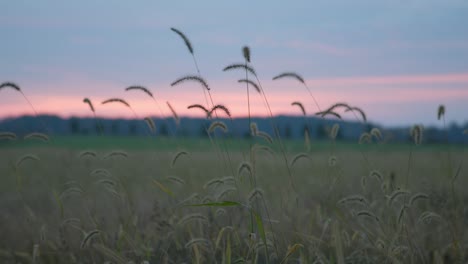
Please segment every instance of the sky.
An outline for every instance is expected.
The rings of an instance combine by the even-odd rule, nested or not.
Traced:
[[[309,116],[319,111],[304,86],[295,80],[286,78],[273,81],[272,77],[284,72],[296,72],[303,77],[322,110],[337,102],[344,102],[364,109],[370,121],[389,126],[420,124],[429,125],[442,125],[437,119],[437,109],[440,104],[445,105],[447,123],[465,124],[468,120],[468,17],[468,1],[456,0],[377,0],[233,1],[103,1],[16,0],[0,2],[2,13],[0,17],[0,82],[10,81],[18,84],[37,112],[65,116],[91,116],[92,112],[82,101],[86,96],[93,102],[98,116],[127,117],[170,114],[165,102],[169,101],[180,116],[200,116],[200,111],[186,109],[190,104],[205,104],[203,89],[197,82],[186,82],[173,87],[170,83],[183,76],[197,74],[193,59],[181,38],[169,29],[173,26],[185,33],[192,43],[201,75],[209,83],[214,104],[223,104],[231,110],[233,116],[247,116],[247,95],[245,86],[237,82],[246,76],[242,71],[222,72],[228,64],[244,62],[241,50],[246,44],[251,50],[251,65],[255,68],[273,113],[299,115],[298,108],[290,105],[296,100],[303,103]],[[11,89],[1,89],[0,94],[0,118],[34,113],[22,95]],[[265,117],[267,113],[260,95],[251,90],[250,99],[252,115]],[[125,88],[132,85],[142,85],[154,93],[157,102],[137,91],[126,92]],[[135,113],[120,104],[100,104],[108,98],[123,98],[130,104]],[[354,116],[349,113],[342,113],[345,119],[353,120]]]

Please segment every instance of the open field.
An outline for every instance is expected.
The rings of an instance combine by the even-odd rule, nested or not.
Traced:
[[[468,242],[467,177],[464,165],[468,160],[466,148],[453,146],[397,145],[372,144],[364,145],[327,142],[312,143],[311,151],[307,152],[301,142],[285,142],[287,166],[279,149],[260,147],[270,145],[264,141],[257,141],[251,153],[246,152],[252,142],[237,139],[218,141],[220,147],[213,147],[208,140],[152,140],[141,138],[76,137],[72,138],[55,138],[47,143],[10,142],[2,144],[0,166],[1,183],[0,188],[0,258],[3,263],[120,263],[229,263],[445,263],[467,260]]]

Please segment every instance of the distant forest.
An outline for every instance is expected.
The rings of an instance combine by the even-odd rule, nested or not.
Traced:
[[[134,119],[82,118],[73,117],[64,119],[57,116],[42,115],[37,117],[33,116],[24,116],[16,118],[8,118],[0,121],[0,132],[13,132],[19,136],[34,132],[40,132],[55,136],[84,135],[139,136],[171,137],[175,136],[194,137],[206,137],[208,128],[212,121],[202,118],[181,118],[178,126],[172,118],[152,118],[156,127],[151,130],[146,121]],[[276,116],[273,121],[269,118],[252,118],[252,122],[256,123],[259,130],[274,136],[273,126],[277,127],[281,138],[303,140],[305,133],[309,133],[311,139],[319,140],[328,138],[331,127],[335,124],[339,124],[339,129],[336,140],[345,141],[358,141],[363,133],[368,133],[374,128],[378,128],[382,133],[381,141],[402,143],[410,140],[410,127],[387,128],[371,123],[354,122],[331,119],[323,119],[314,117],[284,116]],[[450,124],[444,129],[433,127],[424,127],[423,142],[428,144],[437,143],[468,144],[468,136],[463,134],[464,128],[468,127],[468,123],[464,125]],[[249,137],[250,133],[247,118],[236,118],[230,119],[222,118],[216,120],[224,122],[228,129],[227,133],[217,130],[213,132],[218,136],[233,137]]]

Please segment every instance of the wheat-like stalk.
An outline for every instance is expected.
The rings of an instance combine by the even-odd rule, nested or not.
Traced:
[[[101,103],[101,104],[105,105],[103,104],[114,103],[119,103],[124,105],[130,108],[129,102],[128,104],[125,100],[118,98],[111,98],[106,100]]]
[[[335,140],[338,134],[340,128],[339,123],[338,125],[337,123],[333,125],[331,130],[330,133],[330,138],[333,140]]]
[[[305,84],[304,78],[299,75],[299,74],[292,72],[286,72],[282,73],[277,75],[278,76],[273,77],[273,80],[275,80],[283,78],[293,78],[304,84]]]
[[[155,133],[156,129],[156,127],[155,123],[153,119],[149,117],[145,117],[147,118],[144,118],[144,120],[148,127],[152,133]]]
[[[417,193],[412,196],[411,197],[409,203],[410,206],[412,206],[417,200],[422,199],[429,199],[429,195],[428,195],[424,193]]]
[[[2,139],[11,140],[15,140],[17,139],[17,135],[15,133],[11,132],[0,132],[0,140]]]
[[[197,213],[192,213],[194,214],[189,214],[185,216],[181,219],[179,221],[176,225],[183,226],[193,221],[202,221],[209,222],[209,219],[205,216],[201,214]]]
[[[172,106],[169,102],[168,100],[166,103],[171,112],[176,123],[176,125],[179,125],[180,124],[180,120],[178,115],[174,108]]]
[[[227,71],[239,69],[244,70],[251,73],[252,75],[256,76],[256,71],[251,66],[241,63],[236,63],[226,66],[223,70],[223,71]]]
[[[183,40],[187,48],[192,55],[194,54],[194,51],[190,41],[189,40],[185,35],[184,33],[177,29],[172,27],[171,30],[180,36]]]
[[[188,76],[184,76],[171,83],[171,86],[174,86],[187,81],[195,81],[202,85],[205,89],[209,91],[210,89],[207,82],[201,77],[192,75],[186,75]]]
[[[242,162],[239,166],[238,171],[238,175],[240,175],[244,170],[248,171],[251,176],[252,174],[252,170],[251,165],[247,162]]]
[[[191,248],[193,246],[200,245],[198,244],[203,244],[210,247],[211,243],[209,240],[202,238],[195,238],[193,239],[192,239],[188,242],[185,244],[185,248]]]
[[[356,111],[360,114],[363,119],[364,123],[365,122],[367,121],[367,117],[365,113],[361,108],[353,106],[354,107],[349,107],[349,108],[345,110],[345,112],[352,111]]]
[[[411,136],[413,139],[413,140],[416,145],[420,145],[422,141],[423,131],[423,127],[420,125],[415,125],[411,128],[410,132]]]
[[[268,142],[268,143],[273,144],[273,139],[268,133],[261,131],[257,131],[255,135],[256,136],[262,138]]]
[[[296,162],[300,159],[302,158],[309,159],[310,161],[310,156],[306,153],[300,153],[296,155],[295,155],[291,162],[291,167],[293,167]]]
[[[250,55],[251,57],[250,48],[248,46],[244,46],[242,49],[243,56],[246,61],[250,63],[251,59]]]
[[[83,103],[85,103],[89,105],[90,109],[94,114],[95,110],[95,109],[90,99],[88,98],[84,98],[83,101]]]
[[[17,160],[15,164],[16,168],[20,168],[18,167],[24,162],[28,160],[40,161],[40,159],[37,155],[31,154],[27,154],[22,156],[18,159]]]
[[[132,85],[134,86],[130,86],[125,89],[125,91],[129,91],[136,90],[144,92],[144,93],[153,98],[154,98],[153,93],[150,91],[145,87],[137,85]]]
[[[218,201],[228,194],[229,193],[238,191],[237,190],[237,188],[230,186],[232,187],[228,187],[224,189],[217,195],[216,200]]]
[[[329,157],[328,161],[328,165],[331,167],[335,167],[338,161],[337,157],[332,155],[332,156]]]
[[[84,249],[92,238],[94,236],[100,233],[100,231],[98,230],[94,230],[92,231],[87,234],[86,235],[82,241],[80,247],[82,249]]]
[[[264,191],[262,189],[258,188],[254,188],[248,195],[248,201],[251,202],[253,202],[251,201],[257,198],[262,198],[264,195]]]
[[[217,110],[221,110],[230,118],[231,118],[231,114],[228,108],[225,106],[221,104],[217,104],[219,105],[216,105],[209,111],[207,115],[209,119],[212,115],[214,111],[215,112]]]
[[[370,143],[372,142],[372,138],[370,134],[366,132],[365,132],[361,134],[358,142],[359,144]]]
[[[310,151],[311,147],[311,141],[310,137],[309,128],[306,126],[304,129],[304,143],[307,151]]]
[[[256,136],[259,131],[258,128],[257,124],[255,122],[251,122],[250,127],[250,131],[252,136]]]
[[[384,180],[383,179],[383,176],[381,172],[377,170],[372,170],[369,175],[370,177],[374,176],[375,177],[380,181]]]
[[[99,168],[97,169],[96,169],[92,171],[91,171],[90,175],[97,176],[101,175],[106,177],[110,177],[112,175],[107,169]]]
[[[115,156],[119,156],[121,157],[128,158],[128,153],[124,151],[120,150],[117,150],[113,151],[109,153],[104,155],[103,158],[103,159],[107,159]]]
[[[220,121],[213,121],[209,127],[208,130],[209,133],[213,133],[217,127],[218,128],[221,129],[225,134],[228,130],[227,126],[224,122]]]
[[[78,155],[79,158],[83,158],[87,156],[96,157],[97,155],[97,153],[93,151],[87,150],[80,152]]]
[[[178,184],[185,185],[185,181],[182,179],[178,177],[174,176],[168,176],[167,179],[173,182]]]
[[[380,219],[374,214],[369,211],[365,210],[361,211],[360,211],[355,215],[360,216],[364,216],[369,217],[374,219],[378,222],[380,222]]]
[[[337,113],[332,110],[328,110],[324,111],[321,111],[316,113],[316,115],[318,115],[322,117],[326,117],[327,115],[331,115],[339,119],[342,119],[341,115]]]
[[[405,203],[400,210],[397,222],[399,223],[397,224],[401,224],[401,222],[403,219],[404,214],[407,209],[409,209],[409,208]]]
[[[437,115],[438,120],[440,120],[442,116],[446,115],[445,114],[445,106],[443,105],[439,105]]]
[[[366,198],[360,195],[350,195],[352,196],[345,197],[338,201],[338,204],[342,204],[352,202],[357,202],[366,206],[370,205]]]
[[[48,142],[50,140],[48,136],[46,134],[34,132],[35,133],[31,133],[24,136],[24,139],[37,139],[41,140],[45,142]]]
[[[394,191],[391,195],[390,193],[390,196],[387,196],[390,206],[396,199],[396,198],[402,195],[406,195],[409,194],[409,191],[403,190],[398,190]]]
[[[239,82],[237,83],[246,83],[254,87],[257,92],[261,94],[261,91],[259,87],[254,81],[247,79],[241,79],[237,81]]]
[[[8,87],[13,89],[19,92],[22,92],[19,86],[16,84],[12,82],[4,82],[0,84],[0,90],[5,88],[9,88]]]
[[[376,128],[372,128],[370,132],[370,134],[376,138],[376,139],[380,141],[381,140],[383,139],[382,133],[381,133],[380,129]]]
[[[183,155],[188,155],[190,154],[186,151],[182,150],[182,151],[177,152],[174,156],[171,163],[171,164],[173,168],[179,158],[180,157]]]
[[[203,188],[206,189],[210,188],[212,185],[216,185],[223,184],[224,182],[223,180],[218,178],[215,178],[210,180],[204,184]]]
[[[203,106],[199,104],[193,104],[189,106],[188,105],[187,109],[192,109],[197,108],[201,110],[205,113],[206,116],[209,116],[210,111],[206,108]]]
[[[302,103],[297,101],[295,101],[290,104],[293,106],[298,106],[300,109],[303,115],[306,116],[306,112],[304,107]]]

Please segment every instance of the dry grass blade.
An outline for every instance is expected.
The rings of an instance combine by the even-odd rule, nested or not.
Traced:
[[[300,153],[295,156],[294,157],[291,162],[291,167],[295,166],[294,165],[298,160],[303,158],[308,159],[310,160],[310,156],[306,153]]]
[[[49,141],[49,137],[46,134],[34,132],[35,133],[26,134],[28,135],[24,136],[24,139],[36,139],[43,140],[41,141],[47,142]]]
[[[256,76],[256,74],[255,70],[251,67],[247,65],[240,63],[236,63],[227,66],[222,70],[224,71],[228,71],[232,70],[239,69],[245,70],[249,72],[253,75]]]
[[[156,127],[155,123],[153,119],[149,117],[145,117],[147,118],[144,118],[144,120],[146,123],[148,127],[152,133],[155,133],[156,129]]]
[[[142,86],[134,85],[135,86],[130,86],[125,89],[125,91],[137,90],[141,91],[145,93],[149,96],[153,98],[154,98],[154,97],[151,91],[150,91],[146,88]]]
[[[94,236],[100,233],[100,231],[98,230],[94,230],[90,232],[84,237],[84,238],[81,243],[80,248],[83,249],[84,249],[92,238]]]
[[[188,75],[183,77],[182,77],[178,79],[172,83],[171,82],[171,86],[173,86],[177,85],[186,81],[195,81],[201,84],[205,89],[210,90],[210,89],[206,81],[201,77],[193,75]]]
[[[369,175],[370,175],[370,177],[374,176],[375,177],[380,181],[383,181],[383,176],[381,172],[377,170],[372,170],[374,171],[371,171]]]
[[[187,109],[191,109],[196,108],[200,109],[204,112],[206,116],[209,116],[210,111],[203,106],[199,104],[195,104],[188,106]]]
[[[293,106],[298,106],[303,114],[305,116],[306,116],[306,112],[304,107],[303,104],[297,101],[295,101],[290,104]]]
[[[168,188],[158,181],[154,179],[152,181],[154,185],[155,185],[161,190],[167,194],[171,196],[174,196],[174,193]]]
[[[220,121],[216,121],[212,122],[208,129],[209,134],[214,132],[216,128],[220,128],[224,132],[226,133],[228,130],[227,126],[224,122]]]
[[[177,113],[170,103],[167,101],[166,103],[168,107],[173,115],[173,117],[177,125],[181,124],[180,123],[180,120],[178,115]]]
[[[183,155],[188,155],[190,154],[186,151],[179,151],[173,158],[171,164],[173,168],[180,156],[181,157]]]
[[[16,84],[11,82],[5,82],[1,84],[0,85],[0,90],[4,88],[7,88],[8,87],[20,92],[21,92],[21,91],[20,87]]]
[[[105,105],[104,104],[112,103],[116,102],[114,103],[120,103],[128,107],[130,107],[130,106],[125,100],[118,98],[112,98],[107,100],[106,100],[101,103],[101,104]]]
[[[88,104],[92,112],[95,112],[95,109],[92,103],[89,98],[84,98],[83,100],[83,104],[84,103]]]
[[[268,142],[268,143],[273,144],[273,139],[268,133],[261,131],[257,131],[256,134],[256,136],[262,138]]]
[[[212,110],[208,112],[207,116],[210,117],[213,115],[211,114],[217,110],[221,110],[229,117],[231,117],[231,114],[229,110],[226,106],[219,104],[217,105],[216,105],[211,109]]]
[[[21,157],[16,161],[15,165],[17,168],[24,162],[28,160],[40,161],[40,158],[37,156],[33,154],[27,154]]]
[[[241,79],[237,81],[240,83],[245,83],[249,84],[254,87],[257,92],[260,93],[261,93],[261,91],[259,87],[254,81],[246,79]]]
[[[275,80],[283,78],[293,78],[304,84],[305,84],[305,82],[303,78],[298,74],[293,72],[285,72],[273,77],[273,80]]]
[[[1,139],[12,140],[16,140],[17,138],[16,134],[12,132],[0,132],[0,141]]]
[[[250,59],[250,48],[248,46],[244,46],[242,49],[243,56],[246,61],[250,63],[251,62]]]
[[[171,30],[180,36],[183,40],[187,48],[192,55],[194,54],[194,51],[190,41],[189,40],[185,35],[184,33],[177,29],[172,27]]]
[[[443,105],[439,105],[437,115],[438,120],[440,120],[442,117],[443,116],[445,115],[445,106]]]

